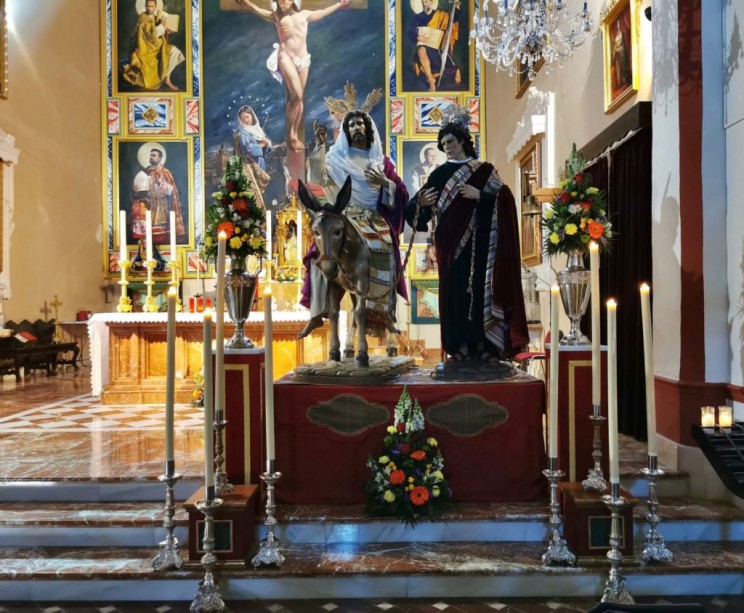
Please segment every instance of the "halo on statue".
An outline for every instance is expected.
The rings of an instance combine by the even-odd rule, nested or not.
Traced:
[[[410,0],[410,4],[411,8],[416,14],[420,14],[423,10],[422,0]],[[438,7],[438,0],[432,0],[432,10],[436,10]]]
[[[160,163],[164,165],[166,161],[167,155],[165,148],[159,142],[148,142],[143,144],[138,151],[137,158],[140,165],[144,168],[148,168],[150,165],[149,157],[150,153],[153,149],[160,151],[162,157]]]
[[[435,162],[439,165],[444,164],[447,160],[446,154],[442,151],[439,150],[436,142],[431,142],[425,144],[421,149],[419,155],[419,159],[422,164],[426,162],[426,151],[432,150],[436,152]]]
[[[146,0],[136,0],[135,5],[135,9],[138,15],[139,15],[145,12],[145,8]],[[157,9],[163,11],[163,0],[156,0],[157,4]]]

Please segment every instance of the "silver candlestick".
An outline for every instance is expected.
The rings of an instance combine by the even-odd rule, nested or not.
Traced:
[[[550,483],[550,509],[551,515],[549,521],[551,528],[551,536],[549,542],[547,551],[542,555],[542,561],[545,566],[562,563],[574,566],[576,562],[576,557],[569,549],[565,540],[561,537],[562,517],[560,514],[560,504],[558,500],[558,483],[565,473],[557,468],[557,458],[549,458],[549,467],[543,473]]]
[[[587,478],[582,483],[584,490],[592,490],[601,493],[607,491],[607,481],[604,479],[601,464],[602,457],[601,444],[601,427],[606,418],[601,415],[601,405],[593,404],[593,414],[589,418],[593,425],[593,448],[592,457],[594,461],[594,467],[589,470]]]
[[[224,417],[224,412],[220,410],[216,414],[214,424],[214,429],[216,433],[215,454],[215,493],[218,495],[233,493],[234,487],[229,481],[226,473],[223,471],[224,457],[223,431],[227,423]]]
[[[641,557],[641,564],[645,565],[651,561],[669,563],[673,562],[673,554],[666,546],[663,537],[657,532],[657,527],[661,520],[657,512],[658,506],[658,500],[656,496],[656,480],[663,475],[664,471],[658,468],[658,456],[648,455],[648,467],[640,470],[648,482],[648,497],[647,501],[648,511],[647,518],[650,528],[646,535],[645,544]]]
[[[204,555],[202,556],[201,561],[205,569],[205,577],[200,583],[195,597],[190,607],[190,613],[220,613],[226,610],[217,583],[214,579],[213,568],[216,562],[216,557],[213,552],[215,543],[214,530],[214,510],[222,504],[222,500],[214,497],[214,492],[207,489],[207,500],[196,501],[196,508],[205,515],[203,542]]]
[[[255,567],[262,565],[274,565],[280,568],[285,560],[284,556],[279,552],[279,541],[275,536],[273,530],[278,522],[274,516],[275,504],[274,490],[276,481],[281,477],[281,473],[274,470],[275,460],[269,458],[266,462],[267,470],[259,476],[266,484],[267,489],[266,496],[266,517],[264,524],[267,530],[266,537],[260,542],[259,551],[252,559],[250,563]],[[248,565],[248,560],[246,557],[246,565]]]
[[[611,567],[602,598],[600,602],[612,602],[624,604],[634,604],[634,600],[627,588],[625,579],[620,572],[620,568],[623,557],[620,549],[623,536],[621,529],[621,511],[627,503],[626,499],[620,496],[620,483],[611,483],[611,494],[603,496],[602,500],[611,512],[610,547],[606,555],[610,562]]]
[[[166,538],[160,542],[160,549],[158,554],[153,558],[151,562],[153,569],[157,570],[164,569],[180,569],[183,563],[183,560],[180,555],[177,538],[174,534],[175,523],[174,518],[175,513],[174,490],[175,483],[181,478],[182,475],[174,472],[174,461],[166,461],[165,474],[161,475],[158,479],[166,485],[165,511],[163,526],[166,530]]]

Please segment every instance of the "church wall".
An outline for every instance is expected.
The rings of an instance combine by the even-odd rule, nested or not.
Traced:
[[[96,0],[24,0],[9,2],[9,99],[0,101],[0,127],[15,137],[20,157],[15,169],[14,229],[10,246],[12,299],[5,303],[6,319],[43,318],[40,308],[56,294],[61,302],[60,319],[73,319],[77,310],[106,310],[101,289],[101,182],[100,61],[100,3]]]

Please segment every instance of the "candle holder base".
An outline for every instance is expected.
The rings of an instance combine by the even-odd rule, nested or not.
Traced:
[[[557,564],[564,564],[572,566],[576,564],[576,556],[570,551],[566,542],[561,535],[561,530],[563,522],[560,512],[560,504],[558,501],[558,482],[566,474],[562,471],[557,469],[557,458],[549,458],[550,465],[548,469],[544,470],[543,475],[550,481],[550,510],[551,514],[549,519],[551,534],[548,545],[548,549],[542,556],[542,561],[545,566]]]
[[[661,520],[657,512],[658,508],[658,500],[656,496],[656,480],[663,475],[664,471],[658,468],[658,456],[648,456],[648,467],[640,470],[641,474],[647,479],[649,492],[647,501],[648,511],[647,518],[650,528],[646,535],[644,547],[640,562],[643,567],[651,562],[671,563],[674,557],[672,552],[666,547],[664,539],[658,531],[657,527]]]
[[[213,527],[215,509],[222,504],[222,499],[216,498],[215,499],[198,501],[195,506],[205,515],[205,527],[203,541],[205,554],[201,557],[201,561],[205,568],[205,577],[200,583],[195,597],[190,606],[190,613],[220,613],[226,610],[219,589],[218,585],[213,576],[213,568],[216,562],[216,558],[213,552],[215,543]]]
[[[127,279],[127,273],[132,264],[127,260],[120,260],[119,264],[121,271],[121,279],[117,282],[121,287],[121,294],[117,308],[117,312],[132,312],[132,301],[127,295],[127,287],[129,283]]]
[[[593,405],[593,415],[588,416],[593,425],[593,449],[592,456],[594,463],[594,467],[588,471],[588,477],[581,483],[585,491],[595,491],[602,494],[608,490],[608,482],[604,479],[601,464],[602,459],[601,442],[601,428],[606,419],[605,417],[601,416],[601,405]]]
[[[610,547],[606,555],[610,563],[610,569],[601,602],[611,602],[623,604],[634,604],[634,600],[627,588],[626,582],[620,571],[623,555],[620,548],[622,542],[621,523],[621,513],[627,503],[626,499],[619,495],[620,488],[619,483],[612,483],[611,488],[611,494],[603,496],[602,500],[611,512]]]
[[[267,471],[261,474],[260,477],[267,487],[266,510],[266,517],[264,524],[267,530],[267,535],[260,543],[258,552],[250,561],[250,565],[257,567],[261,565],[272,565],[280,568],[286,559],[279,551],[279,541],[275,536],[273,531],[277,521],[274,515],[275,505],[274,494],[275,484],[281,476],[281,473],[274,470],[274,460],[267,460]],[[249,566],[249,561],[246,557],[246,566]]]
[[[167,473],[160,476],[158,480],[166,484],[165,516],[162,524],[166,530],[166,538],[160,542],[160,552],[152,559],[151,563],[154,570],[171,569],[180,569],[183,563],[180,553],[177,538],[174,534],[175,523],[173,518],[175,514],[174,489],[175,483],[182,477],[179,473],[168,475]]]

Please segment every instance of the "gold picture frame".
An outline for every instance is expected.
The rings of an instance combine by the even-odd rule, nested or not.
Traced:
[[[0,98],[4,99],[8,99],[8,38],[7,15],[7,7],[6,9],[7,0],[0,0]]]
[[[408,273],[409,279],[415,280],[418,279],[438,279],[438,270],[434,245],[430,243],[428,244],[414,244],[412,248],[408,266],[409,268]]]
[[[603,42],[604,94],[605,113],[612,113],[625,102],[637,93],[639,80],[638,41],[640,7],[638,0],[614,0],[603,14],[601,27]]]
[[[532,81],[528,76],[528,68],[526,64],[517,59],[515,62],[516,67],[515,86],[515,98],[520,99],[524,95]],[[535,74],[540,70],[544,63],[544,59],[540,58],[535,66]]]

